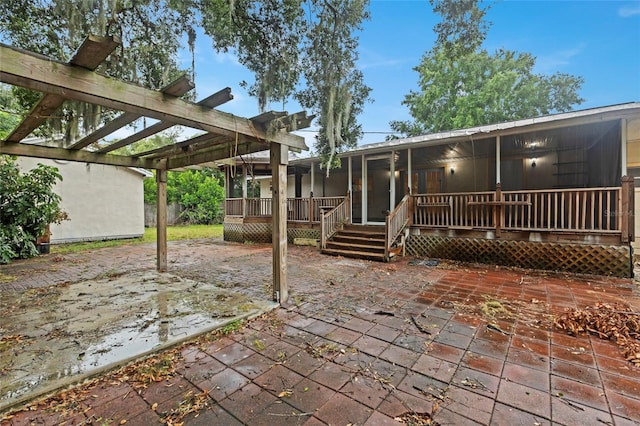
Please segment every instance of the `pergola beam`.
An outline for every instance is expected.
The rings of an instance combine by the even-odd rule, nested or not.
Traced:
[[[131,123],[141,117],[140,115],[132,113],[123,113],[104,126],[95,131],[69,146],[69,149],[74,150],[79,150],[109,135],[123,127]]]
[[[70,161],[112,165],[117,166],[148,168],[156,168],[156,161],[148,159],[114,155],[96,153],[83,150],[70,150],[61,148],[4,141],[0,140],[0,153],[12,155]]]
[[[141,115],[130,113],[123,113],[104,126],[83,138],[69,147],[69,149],[81,149],[107,136],[125,126],[140,118]],[[177,97],[181,96],[196,87],[187,75],[183,75],[172,82],[160,91],[166,95]]]
[[[19,142],[27,136],[34,130],[45,122],[64,102],[66,98],[62,95],[44,94],[40,100],[32,109],[28,114],[6,139],[8,142]],[[111,37],[88,36],[75,53],[70,62],[70,64],[93,71],[99,66],[118,45],[119,41]]]
[[[245,155],[250,153],[268,150],[269,146],[264,143],[252,141],[247,141],[236,146],[234,141],[233,146],[233,152],[230,152],[230,143],[218,144],[210,149],[205,149],[192,153],[186,154],[182,156],[173,156],[167,159],[167,169],[175,169],[209,162],[213,162],[241,155]]]
[[[165,158],[175,155],[180,155],[188,151],[193,152],[203,148],[207,148],[215,144],[220,143],[220,140],[228,141],[228,138],[224,136],[218,136],[207,133],[202,135],[197,136],[184,141],[168,145],[147,151],[135,154],[135,156],[143,157],[148,159]]]
[[[230,136],[241,134],[260,141],[268,139],[264,129],[257,128],[250,120],[215,110],[205,110],[201,107],[179,99],[168,99],[159,92],[105,77],[83,69],[45,59],[39,56],[1,44],[0,49],[0,81],[42,92],[54,94],[127,112],[135,113],[212,133]],[[308,149],[302,137],[283,132],[277,132],[268,138],[273,142],[300,149]]]
[[[170,122],[165,122],[161,121],[150,126],[128,137],[101,149],[97,152],[107,153],[119,148],[126,146],[143,139],[149,137],[175,125]],[[225,103],[233,99],[233,95],[231,93],[231,89],[227,87],[212,95],[200,101],[196,105],[203,107],[214,108]]]

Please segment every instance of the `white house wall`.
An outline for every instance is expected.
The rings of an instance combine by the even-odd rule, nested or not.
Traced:
[[[144,235],[143,174],[125,167],[29,158],[19,158],[18,163],[23,172],[35,168],[38,163],[58,168],[64,180],[56,185],[55,192],[62,197],[61,207],[69,216],[70,220],[51,225],[51,242],[56,243],[138,237]]]

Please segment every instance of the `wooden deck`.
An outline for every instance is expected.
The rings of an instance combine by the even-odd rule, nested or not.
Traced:
[[[402,248],[407,254],[419,257],[437,257],[467,261],[596,274],[627,276],[632,275],[632,252],[629,244],[634,240],[634,191],[632,179],[624,178],[621,187],[523,191],[502,191],[457,193],[420,194],[406,196],[387,217],[385,240],[387,249],[383,260],[390,261],[389,250]],[[324,249],[334,233],[350,222],[349,197],[332,197],[288,199],[287,239],[292,244],[296,238],[316,239]],[[271,237],[271,199],[230,199],[226,201],[225,239],[240,242],[269,242]]]

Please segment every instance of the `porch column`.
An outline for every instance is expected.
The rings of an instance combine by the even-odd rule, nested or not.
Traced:
[[[295,182],[295,198],[302,198],[302,173],[298,167],[297,166],[294,170]]]
[[[349,197],[348,202],[349,200],[349,223],[353,223],[353,219],[352,215],[353,209],[353,175],[352,158],[350,155],[348,158],[348,191],[347,193]]]
[[[315,163],[311,162],[310,177],[310,192],[312,195],[315,191],[315,169],[314,164]]]
[[[164,273],[167,269],[167,169],[156,169],[157,195],[157,270]]]
[[[412,192],[412,152],[411,148],[407,148],[407,163],[408,161],[407,170],[407,178],[408,188],[404,189],[409,191],[408,192],[410,195]]]
[[[396,151],[392,150],[390,160],[390,188],[389,192],[390,196],[389,201],[390,202],[389,207],[389,212],[393,211],[395,204],[395,152]]]
[[[634,177],[623,176],[621,186],[621,210],[620,218],[621,240],[624,243],[634,242],[635,238],[635,233],[634,202]]]
[[[361,156],[361,165],[362,163],[361,172],[362,189],[361,192],[361,223],[365,225],[368,220],[367,199],[367,168],[366,159],[364,153]]]
[[[225,165],[224,168],[224,187],[225,199],[230,198],[230,193],[229,186],[230,188],[229,181],[230,177],[229,168],[231,166]]]
[[[496,136],[496,185],[500,184],[501,182],[501,169],[500,164],[501,160],[500,145],[501,145],[500,140],[500,135]]]
[[[247,178],[247,171],[246,166],[243,166],[242,171],[242,198],[246,199],[248,195]]]
[[[627,120],[623,118],[620,123],[621,127],[621,177],[626,176],[628,172],[627,169]]]
[[[287,253],[287,206],[286,202],[287,184],[287,174],[288,152],[287,148],[277,143],[272,143],[270,150],[270,160],[272,172],[272,247],[273,300],[280,303],[286,303],[288,297],[287,274],[287,265],[286,261]]]

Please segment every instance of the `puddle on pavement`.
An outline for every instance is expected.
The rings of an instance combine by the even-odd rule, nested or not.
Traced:
[[[75,284],[28,290],[22,293],[6,292],[0,296],[0,412],[16,403],[91,375],[105,368],[206,332],[236,319],[257,315],[275,308],[277,304],[264,300],[251,300],[247,297],[213,285],[185,279],[166,273],[146,272],[93,280]]]

